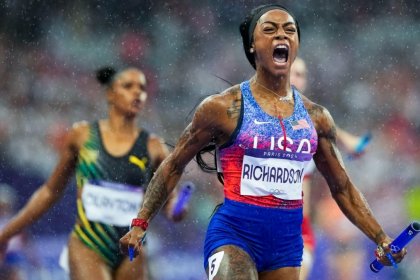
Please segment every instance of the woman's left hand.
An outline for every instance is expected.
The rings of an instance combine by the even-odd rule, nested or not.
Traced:
[[[404,257],[407,253],[407,252],[406,248],[401,249],[399,252],[395,252],[392,247],[394,245],[390,245],[392,241],[392,239],[388,237],[385,240],[380,243],[375,251],[375,255],[378,261],[385,266],[393,266],[401,262]]]

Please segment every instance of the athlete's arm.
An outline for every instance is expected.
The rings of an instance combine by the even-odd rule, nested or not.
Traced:
[[[198,152],[202,148],[206,145],[216,136],[217,132],[216,124],[218,119],[214,116],[214,106],[211,98],[204,101],[198,108],[191,123],[187,127],[182,134],[179,141],[170,155],[162,162],[152,179],[147,189],[143,206],[139,213],[138,217],[144,219],[149,220],[153,218],[166,200],[180,178],[185,167],[189,162]]]
[[[333,197],[342,211],[352,223],[358,227],[364,234],[377,244],[385,243],[389,244],[392,239],[386,234],[373,215],[371,210],[367,202],[362,194],[351,181],[344,166],[341,155],[336,146],[336,127],[330,113],[324,108],[318,105],[314,104],[308,110],[317,130],[318,136],[318,147],[315,155],[314,160],[318,169],[325,178],[327,182]],[[393,255],[397,262],[401,261],[405,252],[399,254]],[[385,258],[380,261],[389,266],[390,262]]]
[[[52,174],[46,183],[39,187],[38,190],[33,193],[30,199],[26,204],[9,222],[0,232],[0,244],[3,245],[12,237],[39,219],[48,209],[54,205],[62,195],[65,188],[74,171],[77,159],[77,146],[78,136],[80,128],[74,127],[68,134],[66,137],[64,146],[60,154],[60,159]]]
[[[200,104],[195,113],[192,121],[183,132],[179,140],[171,154],[162,162],[152,179],[147,189],[142,207],[139,212],[138,218],[150,221],[157,213],[165,202],[179,180],[185,167],[198,152],[209,143],[213,141],[220,142],[226,141],[236,125],[239,114],[240,104],[238,107],[236,101],[237,95],[228,92],[224,95],[215,95],[208,98]],[[128,246],[136,248],[136,255],[139,248],[137,243],[144,235],[144,231],[139,227],[133,227],[120,241],[122,251],[127,253]]]
[[[149,139],[148,144],[148,150],[151,158],[152,164],[152,169],[154,173],[157,170],[159,166],[169,154],[169,151],[163,139],[152,135]],[[176,221],[181,220],[182,217],[173,217],[172,213],[172,209],[174,202],[175,204],[176,196],[175,190],[169,194],[168,199],[164,206],[164,211],[167,218],[171,219]]]
[[[169,151],[163,139],[154,135],[149,136],[148,145],[148,151],[150,155],[151,159],[151,165],[153,172],[155,172],[159,166],[169,154]]]

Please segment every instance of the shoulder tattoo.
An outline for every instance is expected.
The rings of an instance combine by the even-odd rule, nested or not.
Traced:
[[[234,96],[233,100],[230,106],[228,107],[227,112],[228,117],[232,119],[233,118],[238,118],[240,113],[241,107],[241,102],[242,102],[240,93],[239,95],[236,90],[231,90],[229,93]]]

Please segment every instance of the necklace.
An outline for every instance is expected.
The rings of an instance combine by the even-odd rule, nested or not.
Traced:
[[[256,81],[258,80],[254,79],[255,83],[260,86],[269,91],[278,97],[279,100],[283,102],[287,102],[291,100],[292,100],[293,96],[292,95],[292,91],[288,91],[286,96],[281,96],[275,92],[266,87],[258,82]]]

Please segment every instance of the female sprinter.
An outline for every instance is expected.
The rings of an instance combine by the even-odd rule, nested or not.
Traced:
[[[29,201],[18,213],[0,232],[0,246],[4,249],[10,238],[37,220],[60,199],[71,176],[75,173],[77,184],[77,220],[68,242],[70,278],[75,280],[90,279],[147,279],[145,253],[141,253],[139,258],[130,263],[128,258],[120,253],[118,241],[128,229],[132,216],[138,212],[143,198],[143,194],[152,173],[169,153],[162,140],[136,125],[137,118],[145,103],[147,96],[145,91],[146,79],[143,73],[137,69],[130,68],[117,72],[111,68],[105,68],[97,72],[97,78],[106,88],[106,97],[109,105],[108,118],[90,123],[84,122],[76,123],[67,135],[65,144],[59,161],[49,180],[34,193]]]
[[[246,55],[256,72],[251,79],[204,100],[197,109],[191,123],[187,126],[175,148],[160,166],[149,184],[141,210],[133,221],[134,227],[120,240],[121,248],[126,254],[131,246],[138,253],[148,225],[164,203],[180,178],[187,163],[203,148],[212,142],[216,143],[224,179],[225,200],[213,216],[209,224],[204,247],[204,265],[210,279],[247,279],[275,280],[284,279],[298,280],[302,258],[303,245],[301,232],[302,216],[302,181],[305,168],[312,158],[327,181],[333,197],[349,219],[380,248],[378,257],[386,266],[391,264],[384,254],[391,240],[374,217],[361,193],[349,179],[336,146],[336,130],[334,122],[327,110],[307,99],[290,86],[290,69],[299,47],[299,27],[297,21],[287,9],[277,4],[256,7],[240,26]],[[396,262],[402,261],[404,251],[393,255]]]

